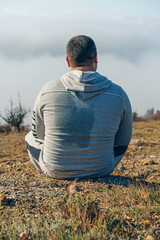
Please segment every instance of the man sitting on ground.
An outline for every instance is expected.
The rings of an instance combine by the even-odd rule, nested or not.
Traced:
[[[103,177],[112,173],[115,167],[120,161],[126,151],[132,135],[132,114],[130,102],[126,94],[122,88],[110,81],[107,77],[103,76],[96,72],[97,66],[97,52],[95,43],[91,38],[83,35],[79,35],[71,39],[66,46],[67,54],[66,60],[71,71],[65,74],[60,78],[50,82],[45,85],[40,92],[37,98],[34,106],[32,122],[32,131],[27,134],[25,139],[30,159],[40,173],[43,173],[50,177],[62,179],[81,178],[88,178]]]

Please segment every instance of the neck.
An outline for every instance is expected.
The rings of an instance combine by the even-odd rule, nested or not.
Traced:
[[[79,70],[82,71],[96,71],[96,68],[93,66],[85,66],[77,67],[79,66],[73,67],[71,65],[71,71]]]

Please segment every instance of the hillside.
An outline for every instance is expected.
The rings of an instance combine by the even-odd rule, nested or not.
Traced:
[[[92,180],[78,180],[72,181],[52,179],[39,174],[30,162],[25,146],[24,141],[25,131],[19,134],[15,132],[7,134],[0,132],[0,239],[78,239],[128,239],[159,239],[160,231],[160,121],[151,121],[149,122],[135,122],[132,141],[123,160],[117,167],[111,176]]]

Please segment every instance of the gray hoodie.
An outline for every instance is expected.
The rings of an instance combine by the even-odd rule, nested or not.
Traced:
[[[42,140],[42,147],[37,159],[43,172],[52,177],[57,178],[94,177],[104,176],[112,173],[117,163],[121,160],[130,141],[132,134],[132,113],[129,100],[123,89],[106,78],[97,72],[92,72],[72,71],[63,75],[60,79],[52,81],[45,85],[40,92],[36,100],[33,113],[32,128],[32,133],[35,139]]]

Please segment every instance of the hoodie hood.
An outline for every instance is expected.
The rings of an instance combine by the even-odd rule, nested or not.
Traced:
[[[81,100],[86,100],[99,94],[111,85],[112,82],[105,77],[101,75],[97,72],[91,71],[85,71],[85,72],[77,70],[78,71],[72,71],[63,75],[61,78],[61,80],[66,90],[68,91],[77,98]]]

